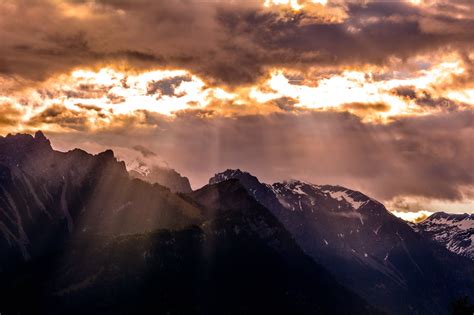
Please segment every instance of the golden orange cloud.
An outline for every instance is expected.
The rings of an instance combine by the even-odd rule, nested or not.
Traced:
[[[400,218],[406,221],[417,223],[422,221],[429,217],[433,212],[422,210],[421,211],[413,212],[407,212],[391,211],[391,213]]]
[[[467,71],[464,62],[455,56],[438,59],[437,63],[411,72],[400,70],[402,75],[372,66],[364,68],[346,70],[312,78],[312,72],[288,71],[282,68],[272,70],[267,80],[260,81],[250,86],[244,86],[230,89],[207,85],[204,80],[186,70],[153,70],[137,72],[111,66],[95,69],[77,69],[67,74],[57,75],[40,84],[28,86],[21,90],[13,91],[9,89],[8,79],[2,78],[5,83],[0,90],[0,102],[8,105],[9,111],[18,113],[19,118],[15,127],[21,130],[33,126],[49,130],[63,130],[82,128],[93,129],[111,126],[127,117],[140,118],[144,111],[172,117],[181,111],[204,111],[212,116],[218,115],[223,116],[265,114],[284,111],[314,110],[323,111],[350,112],[366,122],[388,122],[398,117],[425,115],[455,108],[471,108],[474,104],[474,90],[469,86],[461,86],[452,83]],[[70,114],[57,114],[60,108]],[[71,119],[74,115],[82,119]]]
[[[319,4],[325,6],[328,2],[328,0],[312,0],[308,1],[294,0],[265,0],[264,2],[264,6],[268,7],[275,6],[287,6],[294,10],[301,10],[312,4]]]
[[[450,99],[455,102],[460,102],[470,106],[474,105],[474,95],[470,89],[439,89],[440,86],[451,80],[455,76],[463,74],[465,70],[460,61],[440,62],[429,69],[423,69],[412,75],[402,78],[393,78],[377,80],[375,71],[351,70],[344,71],[340,74],[321,79],[312,84],[305,80],[303,84],[291,82],[282,70],[275,70],[268,81],[262,85],[251,89],[250,96],[258,103],[266,102],[283,97],[291,98],[296,100],[295,107],[323,110],[349,110],[346,104],[386,104],[388,108],[370,115],[363,115],[362,118],[367,121],[387,121],[395,117],[404,116],[431,114],[440,110],[440,108],[430,107],[423,108],[416,103],[416,94],[411,99],[394,94],[393,90],[400,87],[409,86],[414,89],[415,93],[429,93],[430,97]]]
[[[301,25],[313,23],[322,23],[326,24],[341,23],[348,17],[345,8],[345,6],[340,3],[330,3],[329,0],[265,0],[263,3],[264,7],[270,10],[293,14],[305,14],[304,18],[298,23]]]

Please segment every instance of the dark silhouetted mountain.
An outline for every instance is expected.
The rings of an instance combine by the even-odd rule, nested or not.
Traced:
[[[172,168],[164,167],[156,165],[152,166],[148,166],[144,163],[139,160],[135,160],[130,163],[126,166],[131,177],[139,179],[154,184],[156,183],[169,188],[172,192],[179,193],[188,193],[192,191],[192,189],[188,178],[183,176]]]
[[[1,234],[0,305],[2,314],[288,314],[371,314],[377,312],[361,298],[343,286],[323,267],[316,263],[300,249],[290,234],[272,213],[254,199],[238,181],[233,180],[207,186],[190,194],[179,196],[164,187],[129,178],[123,163],[117,162],[110,150],[95,156],[78,150],[65,153],[54,151],[45,137],[39,133],[35,136],[21,135],[0,138],[0,210]]]
[[[448,314],[451,301],[466,295],[474,298],[474,266],[471,260],[453,254],[442,247],[416,233],[406,222],[394,216],[380,203],[359,192],[338,186],[322,185],[315,185],[298,181],[281,182],[270,185],[259,182],[257,178],[239,170],[228,170],[210,179],[210,183],[214,184],[224,180],[237,179],[257,201],[269,209],[284,225],[302,249],[317,262],[332,272],[340,283],[352,289],[374,305],[391,314]]]
[[[123,163],[116,160],[112,151],[106,151],[95,156],[77,149],[65,153],[52,150],[49,142],[40,131],[35,136],[23,135],[0,137],[0,252],[0,268],[6,269],[10,266],[15,266],[18,261],[23,261],[42,254],[44,250],[53,248],[53,243],[61,242],[67,236],[82,236],[92,234],[101,234],[110,236],[150,231],[160,228],[179,228],[200,221],[198,209],[164,187],[130,179]]]
[[[410,224],[415,230],[423,235],[440,243],[452,252],[469,258],[474,260],[474,215],[470,214],[455,214],[440,212],[438,212],[433,214],[421,222]]]

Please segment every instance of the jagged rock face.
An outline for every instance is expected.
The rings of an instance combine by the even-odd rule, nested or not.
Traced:
[[[14,266],[17,261],[24,261],[41,254],[45,248],[54,248],[53,244],[61,241],[65,235],[83,236],[97,234],[111,235],[137,233],[162,228],[180,227],[196,221],[199,216],[198,210],[182,199],[163,187],[129,179],[124,163],[117,162],[112,151],[106,151],[95,156],[77,149],[66,153],[54,151],[46,138],[39,132],[35,136],[23,135],[0,137],[0,251],[5,254],[0,256],[0,267]]]
[[[296,181],[277,183],[271,185],[260,183],[256,177],[239,170],[228,170],[210,179],[210,184],[233,178],[238,179],[257,200],[268,208],[284,225],[304,251],[335,274],[339,281],[351,288],[375,305],[391,314],[432,313],[448,313],[450,303],[455,297],[465,294],[474,296],[474,266],[429,242],[412,230],[408,224],[389,213],[382,204],[359,192],[338,186],[317,185]],[[439,272],[447,276],[440,280]]]
[[[189,194],[176,195],[167,188],[130,178],[123,163],[117,162],[111,150],[94,156],[78,149],[64,153],[55,151],[41,132],[34,137],[27,135],[0,137],[0,291],[6,313],[81,314],[128,313],[183,313],[220,314],[224,313],[367,314],[373,311],[359,296],[394,314],[445,314],[449,302],[465,294],[472,296],[474,274],[471,260],[453,254],[416,233],[404,222],[394,217],[379,203],[360,193],[337,186],[319,186],[296,181],[266,185],[246,172],[230,171],[216,176],[210,185]]]
[[[183,176],[179,173],[173,169],[164,167],[156,166],[152,166],[150,167],[144,164],[137,160],[127,165],[128,172],[132,178],[135,178],[154,184],[156,183],[169,188],[172,192],[179,193],[188,193],[192,191],[192,189],[188,178]]]
[[[203,225],[204,229],[210,228],[218,234],[225,235],[229,233],[242,237],[247,237],[252,235],[268,245],[276,247],[285,246],[285,250],[288,250],[294,253],[299,251],[298,246],[291,241],[291,236],[285,228],[269,210],[264,207],[248,194],[247,190],[237,180],[232,180],[212,185],[206,186],[195,192],[188,195],[200,205],[202,205],[203,210],[202,214],[206,221]],[[282,240],[285,240],[286,244],[281,244]]]
[[[437,212],[421,222],[411,225],[415,230],[424,236],[434,240],[446,247],[450,251],[474,260],[474,215],[470,214],[450,214],[442,212]]]
[[[281,314],[378,314],[365,301],[341,285],[324,269],[303,253],[283,226],[269,211],[251,197],[238,181],[229,181],[205,187],[187,196],[201,212],[202,220],[196,226],[173,231],[164,230],[147,233],[109,237],[107,241],[90,243],[81,239],[73,240],[61,247],[57,253],[52,253],[33,262],[20,273],[21,282],[15,274],[7,274],[0,285],[0,293],[7,302],[1,306],[7,312],[46,314],[108,314],[112,313],[131,314]]]

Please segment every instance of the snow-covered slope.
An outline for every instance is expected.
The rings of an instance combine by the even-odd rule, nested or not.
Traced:
[[[467,257],[474,260],[474,214],[453,214],[441,212],[437,212],[421,222],[416,224],[412,224],[412,226],[415,230],[428,237],[444,245],[449,250],[460,255]]]
[[[157,183],[161,185],[169,188],[172,192],[183,193],[188,193],[192,191],[192,189],[188,178],[183,176],[179,173],[173,169],[168,167],[156,165],[149,166],[144,162],[139,159],[136,159],[126,163],[126,167],[129,173],[132,178],[137,178],[150,183],[153,184]]]
[[[379,202],[360,192],[340,186],[326,185],[317,185],[297,180],[286,181],[269,184],[261,183],[254,175],[238,170],[227,170],[212,177],[208,183],[213,184],[236,178],[256,200],[269,209],[283,224],[306,254],[328,269],[344,284],[384,311],[390,314],[439,314],[448,312],[447,306],[453,297],[468,293],[465,288],[454,292],[466,284],[466,276],[474,279],[472,266],[468,260],[453,254],[417,233],[404,221],[394,216]],[[438,272],[443,272],[446,276],[441,280]]]

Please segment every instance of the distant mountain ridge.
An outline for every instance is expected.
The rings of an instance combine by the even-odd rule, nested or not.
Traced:
[[[169,188],[172,192],[179,193],[188,193],[192,191],[192,189],[188,178],[183,176],[175,170],[171,168],[162,166],[155,165],[149,166],[142,162],[138,159],[136,159],[126,164],[129,173],[131,177],[135,178],[154,184],[156,183]]]
[[[35,136],[19,134],[0,137],[0,236],[0,267],[13,266],[19,261],[28,260],[42,254],[44,249],[53,248],[53,243],[57,243],[68,235],[81,237],[93,233],[108,235],[128,234],[161,228],[178,228],[191,224],[200,218],[196,208],[164,187],[130,179],[123,162],[118,162],[112,151],[108,150],[97,155],[92,155],[78,149],[67,152],[54,151],[43,133],[37,132]]]
[[[284,225],[302,249],[316,261],[331,271],[341,283],[346,285],[375,305],[390,314],[433,313],[448,313],[449,302],[454,296],[466,294],[472,296],[474,292],[474,265],[464,258],[453,254],[427,240],[416,232],[404,221],[394,216],[379,202],[361,193],[340,186],[316,185],[295,180],[270,184],[261,183],[255,176],[240,170],[227,170],[210,178],[210,184],[231,179],[238,179],[252,196],[271,211]],[[439,272],[446,274],[442,281],[439,277]]]
[[[258,178],[240,170],[228,170],[211,178],[210,183],[197,191],[176,194],[166,187],[131,178],[124,163],[118,161],[111,150],[95,155],[77,149],[67,152],[54,151],[46,137],[39,131],[35,136],[23,135],[0,137],[0,293],[4,313],[69,314],[139,313],[144,314],[278,314],[379,314],[379,310],[389,314],[449,314],[449,303],[463,296],[474,297],[474,265],[472,261],[453,253],[416,232],[405,222],[389,213],[382,204],[361,193],[340,186],[316,185],[296,180],[270,184],[261,183]]]
[[[421,222],[411,224],[412,227],[418,232],[425,236],[438,242],[454,253],[467,257],[474,260],[474,214],[454,214],[442,212],[436,212]]]
[[[2,313],[37,314],[247,314],[277,313],[308,314],[380,314],[377,310],[358,295],[339,283],[327,270],[307,256],[271,212],[255,200],[239,182],[234,180],[207,186],[189,194],[175,194],[165,187],[130,178],[123,162],[118,162],[111,150],[93,156],[81,150],[66,152],[54,151],[42,133],[0,137],[0,290]]]

